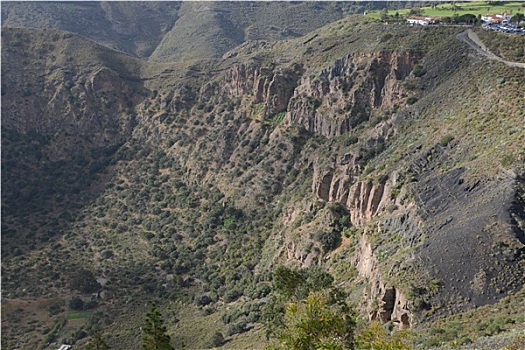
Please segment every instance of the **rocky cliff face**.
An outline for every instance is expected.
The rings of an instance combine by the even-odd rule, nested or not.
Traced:
[[[368,285],[364,297],[367,303],[366,307],[370,320],[376,320],[384,323],[388,322],[392,322],[400,328],[407,328],[411,326],[413,316],[411,311],[412,303],[398,290],[394,287],[384,282],[383,277],[379,269],[379,262],[373,251],[371,246],[367,241],[366,237],[362,237],[355,255],[353,263],[356,267],[360,277],[368,279]]]
[[[435,307],[441,314],[445,299],[455,300],[453,308],[460,310],[489,302],[490,289],[501,291],[519,289],[519,262],[523,255],[522,230],[519,225],[509,230],[509,224],[522,221],[511,206],[519,204],[521,181],[510,175],[488,182],[473,181],[467,182],[462,176],[464,169],[458,169],[444,174],[438,178],[430,175],[437,165],[447,161],[453,146],[443,147],[439,144],[415,156],[404,172],[391,174],[389,178],[381,177],[375,181],[361,181],[358,176],[353,179],[339,179],[352,173],[339,161],[333,169],[314,172],[313,192],[319,199],[344,205],[349,211],[350,223],[358,228],[364,229],[365,235],[361,240],[354,256],[354,263],[361,277],[368,279],[370,287],[366,295],[371,319],[391,320],[405,327],[411,323],[413,312],[426,308]],[[393,282],[386,283],[385,279],[417,269],[424,276],[423,280],[412,280],[410,288],[405,282],[400,286]],[[499,237],[506,243],[487,246],[485,242]],[[455,249],[443,242],[458,240]],[[465,249],[469,249],[469,263],[465,265]],[[410,253],[401,258],[397,253],[401,249]],[[498,263],[499,256],[505,259],[506,268]],[[365,238],[367,234],[373,236],[374,244]],[[502,276],[506,276],[507,285],[500,284]],[[408,292],[416,305],[406,298]],[[494,211],[495,205],[503,209]],[[466,280],[471,287],[465,288]],[[451,289],[441,290],[444,285]],[[379,264],[378,255],[383,260]],[[496,199],[495,192],[500,194]]]
[[[370,178],[366,173],[370,160],[381,154],[397,135],[413,113],[421,113],[418,109],[396,112],[407,106],[406,99],[415,92],[407,90],[407,82],[415,80],[411,73],[414,65],[425,59],[421,55],[402,52],[379,52],[349,55],[337,60],[316,72],[310,68],[296,64],[280,69],[263,67],[257,60],[233,65],[218,81],[206,84],[199,92],[199,101],[210,103],[225,100],[233,101],[249,116],[261,120],[281,112],[286,112],[281,128],[298,127],[308,133],[345,143],[351,147],[328,146],[322,156],[304,156],[312,170],[311,193],[318,200],[341,205],[348,210],[349,226],[371,233],[373,242],[362,241],[353,258],[361,276],[370,280],[370,289],[366,297],[372,319],[397,322],[402,328],[410,325],[415,313],[431,303],[441,304],[433,289],[416,296],[417,291],[425,290],[429,281],[440,281],[438,286],[444,284],[450,285],[455,283],[438,268],[422,270],[422,265],[432,265],[423,253],[435,237],[432,232],[437,215],[435,207],[431,221],[423,208],[434,200],[426,197],[424,206],[419,201],[419,193],[425,193],[427,187],[419,182],[447,162],[453,150],[453,143],[447,147],[438,144],[426,149],[417,146],[396,170]],[[282,232],[281,248],[275,256],[282,257],[292,265],[304,267],[322,262],[323,250],[313,235],[322,227],[313,221],[299,224],[293,219],[286,219],[284,224],[289,227]],[[414,292],[407,281],[398,284],[392,276],[416,268],[421,272],[421,279],[411,282],[413,286],[423,286]],[[296,217],[300,212],[315,219],[317,211],[308,206],[302,208],[292,207],[289,217]],[[359,131],[359,138],[352,139],[349,135],[374,117],[379,117],[378,123],[364,131]],[[463,190],[445,186],[442,192],[459,194]],[[447,201],[445,206],[459,210],[461,204]],[[476,300],[467,292],[470,304],[484,303],[488,301]],[[408,294],[417,299],[417,306],[412,305],[407,298]],[[363,267],[364,261],[375,261],[372,267]],[[408,250],[409,254],[397,256],[398,250]],[[476,274],[465,270],[463,279]],[[281,134],[273,134],[272,139],[279,140]],[[392,260],[387,257],[396,255]]]
[[[293,97],[288,105],[289,117],[291,123],[303,126],[307,130],[331,138],[348,132],[364,121],[368,120],[371,115],[382,113],[394,107],[403,105],[408,93],[402,88],[402,82],[410,73],[414,64],[418,61],[419,57],[403,53],[376,53],[351,56],[336,60],[333,64],[314,76],[303,76],[300,85],[295,89]]]
[[[373,153],[380,153],[384,146],[385,140],[395,132],[391,122],[387,121],[380,124],[365,135],[365,146],[348,151],[338,156],[331,168],[327,169],[324,162],[314,162],[314,173],[312,185],[312,191],[321,199],[342,204],[350,209],[351,221],[355,226],[363,226],[366,222],[393,202],[390,197],[391,182],[386,182],[386,177],[381,178],[378,183],[374,184],[368,180],[361,180],[367,160]]]
[[[407,94],[402,84],[411,72],[414,65],[420,58],[416,55],[410,55],[406,53],[377,53],[350,56],[337,60],[319,72],[313,72],[297,64],[285,68],[273,69],[265,67],[255,61],[248,63],[236,64],[230,68],[219,82],[207,84],[201,89],[200,96],[202,101],[211,101],[219,96],[237,99],[251,95],[251,103],[264,105],[264,110],[268,116],[287,110],[286,123],[299,126],[310,132],[332,138],[347,132],[376,115],[398,108],[404,104]]]
[[[207,84],[201,90],[200,95],[202,101],[210,102],[217,98],[227,98],[233,100],[239,100],[246,96],[251,96],[250,104],[261,104],[263,115],[271,115],[285,111],[296,86],[302,70],[299,65],[289,69],[281,69],[275,70],[263,67],[253,62],[245,64],[237,64],[228,70],[223,79],[219,82]]]

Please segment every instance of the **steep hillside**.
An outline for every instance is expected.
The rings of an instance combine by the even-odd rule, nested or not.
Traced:
[[[279,2],[202,2],[187,2],[182,5],[179,12],[179,18],[169,33],[168,32],[150,58],[155,61],[173,61],[187,59],[201,59],[205,57],[220,57],[227,51],[246,41],[253,40],[279,40],[301,36],[317,28],[341,18],[348,11],[360,11],[360,6],[341,3],[330,2],[326,3],[294,2],[285,3]]]
[[[385,6],[382,1],[370,3],[354,2],[320,2],[316,3],[304,2],[182,2],[178,1],[166,2],[135,1],[131,2],[7,2],[2,4],[2,26],[18,28],[50,28],[63,30],[82,35],[108,46],[134,55],[141,58],[151,58],[156,61],[167,62],[221,57],[223,53],[248,40],[278,40],[300,36],[349,14],[361,13],[367,9],[378,9]]]
[[[10,188],[2,195],[2,209],[3,253],[11,252],[17,255],[41,241],[50,239],[64,229],[82,206],[99,193],[98,184],[112,156],[129,136],[135,123],[133,107],[143,99],[146,91],[131,72],[137,71],[141,63],[129,56],[115,52],[88,40],[55,30],[3,29],[2,34],[5,45],[2,50],[2,162],[3,168],[2,189]]]
[[[525,71],[482,58],[455,37],[464,27],[416,28],[372,22],[352,15],[307,33],[295,28],[293,38],[282,40],[246,40],[246,32],[223,26],[228,14],[211,5],[188,3],[179,10],[181,24],[196,11],[225,42],[199,53],[206,61],[166,62],[142,61],[74,35],[50,30],[4,29],[2,52],[2,169],[3,321],[5,338],[21,349],[52,348],[58,340],[82,345],[97,328],[114,348],[139,349],[143,316],[153,300],[161,307],[174,345],[195,349],[211,347],[209,335],[221,332],[231,348],[264,348],[262,317],[272,294],[272,271],[281,264],[298,268],[318,266],[331,273],[364,317],[423,332],[428,322],[493,304],[509,315],[509,323],[519,324],[523,303],[507,304],[523,288],[525,241],[525,138],[522,83]],[[177,23],[151,57],[176,57]],[[82,296],[87,305],[93,291],[102,295],[78,313],[69,301]],[[291,4],[300,8],[317,4]]]
[[[162,38],[172,27],[177,19],[177,14],[182,2],[140,2],[135,2],[6,2],[2,4],[2,26],[18,28],[39,28],[58,29],[82,35],[119,50],[145,58],[151,54]]]

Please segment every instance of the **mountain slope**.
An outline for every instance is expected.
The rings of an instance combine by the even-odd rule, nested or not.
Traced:
[[[4,315],[5,335],[19,347],[30,349],[50,342],[42,334],[48,326],[70,320],[56,331],[57,338],[82,344],[81,331],[101,327],[110,345],[132,349],[141,343],[139,328],[148,302],[155,300],[163,308],[174,343],[196,349],[207,346],[203,333],[222,332],[237,348],[252,348],[260,334],[261,312],[271,291],[271,271],[279,264],[300,267],[319,265],[333,274],[337,284],[349,292],[364,316],[405,327],[418,327],[427,321],[496,302],[523,288],[524,220],[524,161],[523,96],[520,87],[525,71],[483,59],[456,38],[462,27],[415,28],[374,23],[350,16],[300,37],[282,41],[249,41],[227,52],[222,59],[185,65],[140,61],[73,35],[54,31],[4,30],[2,69],[6,84],[3,101],[2,182],[3,229],[3,293],[8,303],[29,312],[20,325],[12,314]],[[66,303],[76,296],[88,297],[87,289],[77,283],[79,275],[106,281],[103,298],[76,322]],[[24,298],[50,309],[51,315],[35,321]],[[94,178],[78,189],[51,184],[75,183],[90,168]],[[48,210],[58,194],[68,200]],[[53,214],[60,218],[52,228],[44,224]],[[35,227],[47,233],[34,235]],[[35,221],[24,227],[26,217]],[[63,177],[55,168],[72,175]]]
[[[382,8],[383,2],[368,3],[352,2],[269,2],[265,3],[251,2],[147,2],[135,1],[133,2],[7,2],[2,5],[2,26],[20,28],[51,28],[63,30],[82,35],[108,46],[134,55],[141,58],[151,58],[156,61],[168,62],[218,57],[246,40],[278,40],[300,36],[351,13],[362,13],[365,9]]]
[[[52,28],[77,33],[119,50],[142,57],[148,57],[162,38],[164,34],[170,30],[176,20],[181,2],[44,2],[7,2],[2,5],[2,27],[32,28]]]

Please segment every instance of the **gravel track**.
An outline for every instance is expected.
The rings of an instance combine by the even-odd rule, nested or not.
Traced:
[[[456,38],[468,44],[471,48],[475,49],[478,53],[488,58],[488,59],[498,61],[503,63],[508,66],[512,67],[525,68],[525,63],[507,61],[498,56],[493,53],[488,49],[474,32],[470,28],[468,30],[457,35]]]

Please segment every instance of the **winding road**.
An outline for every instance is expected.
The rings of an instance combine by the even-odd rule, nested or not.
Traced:
[[[525,68],[525,63],[507,61],[498,56],[493,53],[488,49],[474,32],[470,28],[468,30],[457,35],[456,38],[468,44],[471,48],[475,49],[478,53],[488,58],[488,59],[498,61],[503,63],[508,66],[512,67]]]

